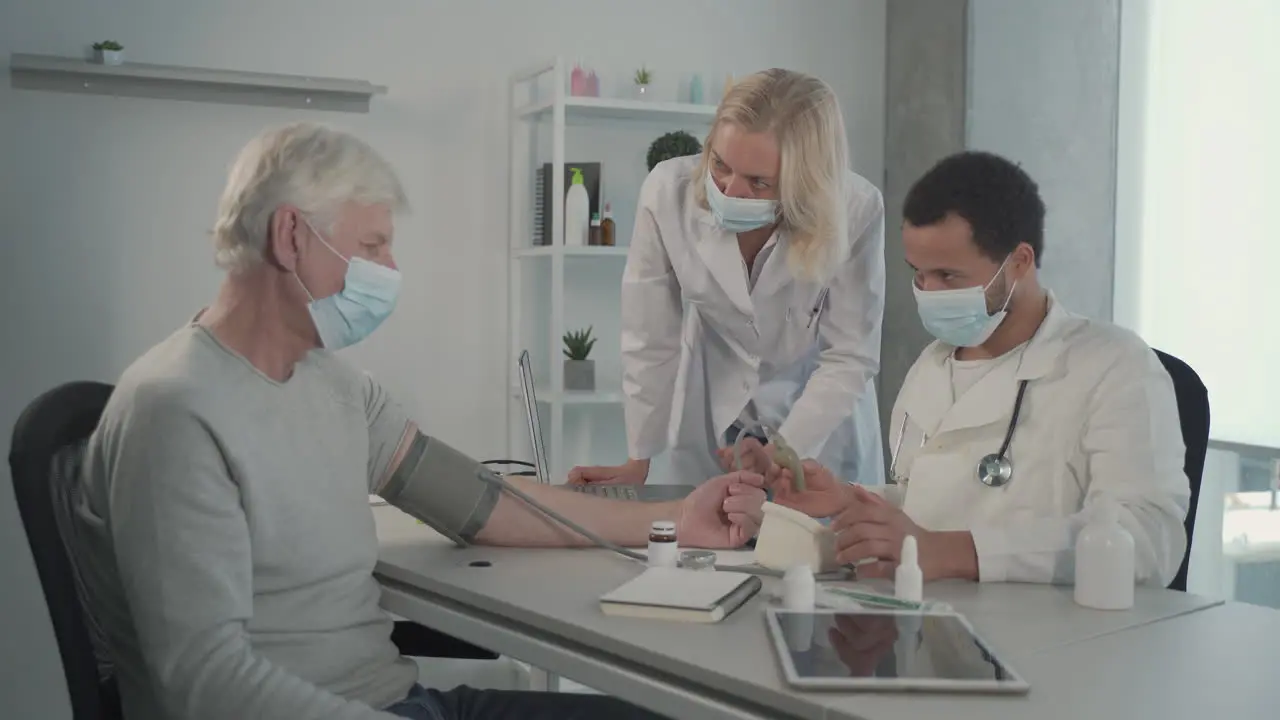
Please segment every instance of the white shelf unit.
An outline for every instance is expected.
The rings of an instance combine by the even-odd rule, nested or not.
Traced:
[[[587,133],[605,126],[625,131],[628,149],[626,173],[636,191],[647,172],[643,157],[654,137],[683,128],[701,139],[715,114],[715,106],[663,101],[571,96],[567,90],[571,64],[558,57],[513,74],[509,82],[509,244],[508,251],[510,392],[507,417],[507,445],[510,458],[531,460],[515,358],[525,349],[530,351],[552,481],[560,483],[570,467],[586,458],[566,456],[566,411],[598,414],[578,422],[599,427],[599,413],[612,411],[620,424],[622,396],[619,377],[599,360],[601,354],[619,343],[614,329],[596,327],[596,392],[566,391],[563,384],[563,336],[567,330],[566,286],[582,291],[583,283],[616,293],[627,256],[636,192],[608,194],[605,164],[613,167],[623,163],[602,163],[601,196],[611,202],[615,211],[615,247],[567,247],[563,245],[565,181],[565,163],[586,160],[568,157],[568,128]],[[550,185],[542,190],[551,197],[548,245],[533,245],[534,170],[550,162]],[[616,315],[604,297],[587,302],[596,316]],[[623,443],[612,463],[626,459]],[[542,297],[535,301],[529,295],[539,289]],[[624,436],[620,425],[614,436]]]

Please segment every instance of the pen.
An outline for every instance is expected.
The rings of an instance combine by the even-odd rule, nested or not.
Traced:
[[[806,327],[811,327],[821,310],[828,294],[828,287],[823,287],[820,292],[811,313],[809,321]]]

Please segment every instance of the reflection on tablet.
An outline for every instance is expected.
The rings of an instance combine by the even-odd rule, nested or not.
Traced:
[[[1017,689],[1025,684],[986,647],[961,616],[947,612],[838,611],[819,612],[792,612],[777,610],[773,614],[778,652],[784,652],[787,673],[795,684],[835,688],[841,681],[867,687],[905,683],[919,687],[942,684],[957,689]]]

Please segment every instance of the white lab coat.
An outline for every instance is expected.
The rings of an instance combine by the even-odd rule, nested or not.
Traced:
[[[753,288],[748,286],[747,270],[735,234],[719,229],[710,213],[693,203],[691,187],[698,157],[670,159],[656,166],[642,186],[622,287],[622,369],[629,454],[635,458],[650,458],[670,447],[674,481],[697,484],[721,472],[713,453],[750,400],[754,400],[760,419],[773,425],[802,456],[816,458],[849,479],[869,484],[883,483],[884,472],[874,380],[878,371],[884,298],[884,214],[881,193],[864,178],[848,173],[848,226],[852,249],[827,282],[829,293],[821,311],[809,322],[823,285],[795,279],[787,265],[785,233],[776,233]]]
[[[1172,381],[1155,354],[1134,332],[1068,313],[1050,293],[1050,311],[1036,335],[1022,348],[1012,350],[953,404],[949,360],[955,348],[937,341],[926,348],[906,376],[892,414],[889,447],[899,449],[893,474],[908,479],[896,492],[907,516],[927,530],[970,530],[976,547],[981,581],[1016,581],[1071,584],[1074,579],[1075,537],[1098,500],[1112,500],[1120,505],[1120,520],[1136,541],[1136,581],[1166,586],[1178,570],[1186,545],[1183,522],[1189,505],[1189,481],[1184,472],[1184,447]],[[978,480],[977,467],[982,456],[999,451],[1008,428],[1020,379],[1029,380],[1008,456],[1015,470],[1009,484],[990,488]]]

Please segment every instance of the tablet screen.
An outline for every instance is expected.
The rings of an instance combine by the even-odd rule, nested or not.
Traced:
[[[950,613],[904,613],[877,611],[793,612],[779,610],[774,614],[781,637],[776,638],[779,652],[786,652],[795,675],[801,680],[830,680],[856,678],[891,680],[971,682],[991,683],[1020,682],[971,631],[960,616]]]

